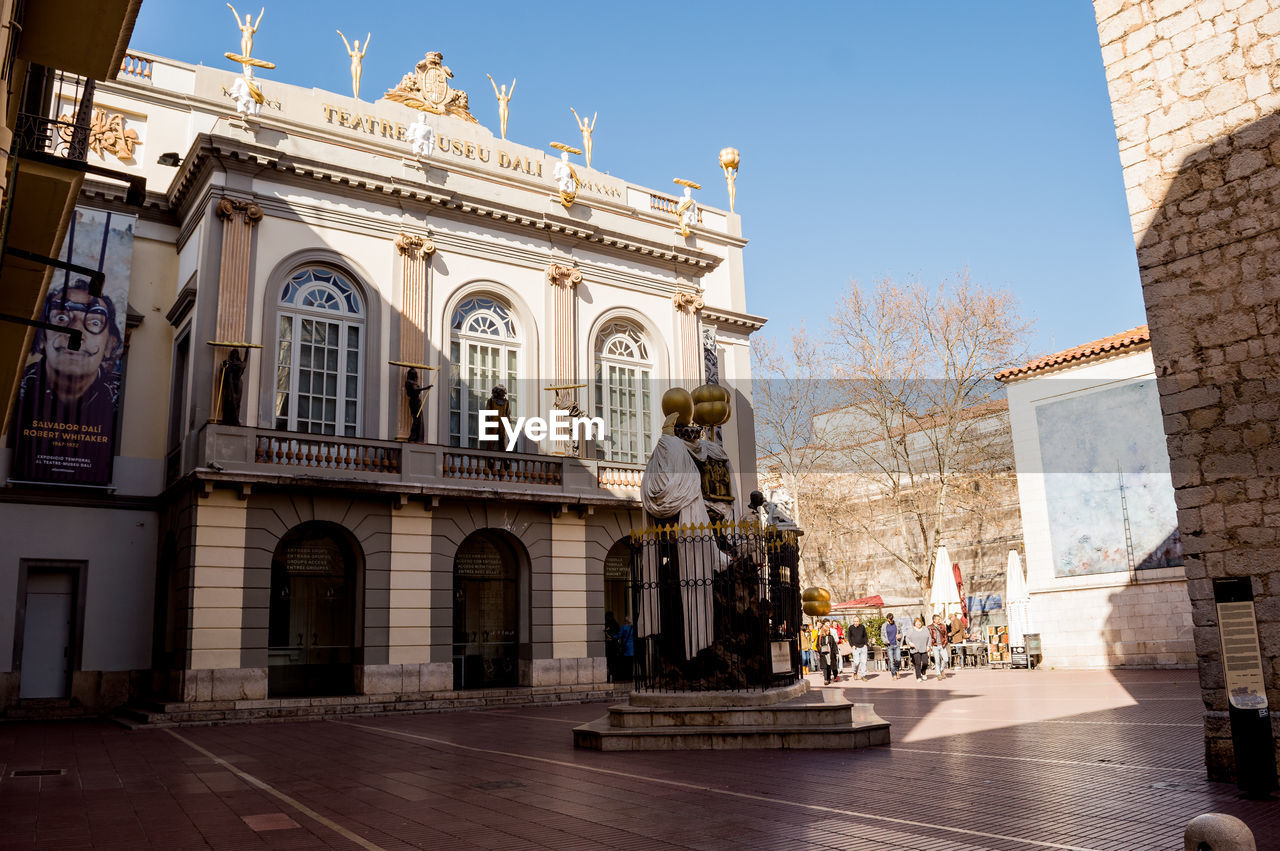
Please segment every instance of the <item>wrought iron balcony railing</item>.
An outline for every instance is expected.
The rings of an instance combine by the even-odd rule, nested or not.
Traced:
[[[18,156],[57,157],[83,163],[87,161],[94,94],[94,80],[61,71],[34,65],[28,79],[27,93],[16,120],[14,130],[14,148]]]

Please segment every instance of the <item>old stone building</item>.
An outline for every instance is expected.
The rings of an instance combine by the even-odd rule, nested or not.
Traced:
[[[1205,713],[1206,761],[1211,778],[1232,778],[1235,764],[1228,712],[1229,691],[1237,693],[1223,669],[1214,580],[1244,576],[1252,589],[1261,653],[1260,685],[1240,687],[1260,693],[1263,682],[1274,731],[1280,699],[1280,351],[1280,66],[1280,0],[1094,0],[1149,324],[1186,563]]]
[[[930,448],[941,430],[926,428],[927,418],[907,431],[903,445],[912,470],[910,487],[904,480],[896,490],[880,469],[889,465],[882,443],[873,439],[857,446],[831,445],[808,475],[800,492],[803,560],[806,582],[830,588],[837,602],[875,595],[904,602],[902,611],[919,611],[928,597],[928,576],[923,587],[906,560],[932,568],[937,546],[945,546],[953,564],[959,564],[967,603],[978,625],[1006,623],[1001,604],[1009,551],[1022,551],[1022,534],[1008,406],[1004,400],[995,400],[966,410],[963,447],[954,453],[963,470],[948,482],[936,540],[924,541],[919,526],[933,527],[939,495],[937,468],[931,468]],[[855,415],[847,408],[816,415],[816,433],[831,436],[844,433],[831,423],[847,422]],[[785,493],[785,482],[775,459],[760,458],[761,480]]]
[[[749,387],[748,336],[764,322],[746,313],[740,218],[731,212],[695,206],[491,132],[468,112],[466,94],[449,87],[433,51],[386,96],[369,100],[279,83],[236,72],[131,52],[118,80],[97,88],[94,156],[148,182],[146,206],[129,208],[120,187],[90,178],[80,191],[66,250],[82,263],[106,263],[106,290],[97,298],[73,275],[59,276],[44,301],[51,325],[19,367],[24,385],[8,446],[0,454],[0,713],[42,698],[96,711],[142,695],[200,713],[322,711],[319,707],[586,696],[610,690],[605,639],[606,616],[626,617],[627,536],[640,522],[639,476],[662,423],[661,396],[669,383],[692,388],[717,375],[726,386]],[[483,412],[549,419],[575,405],[607,428],[569,441],[517,429],[506,448],[484,442]],[[721,434],[741,495],[754,488],[754,442],[748,397],[739,394]],[[61,420],[51,386],[63,361],[89,366],[99,377]],[[66,354],[62,328],[83,330],[85,353]]]

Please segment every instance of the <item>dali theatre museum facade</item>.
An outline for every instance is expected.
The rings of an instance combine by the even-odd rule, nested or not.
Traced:
[[[501,135],[481,125],[434,52],[374,101],[254,78],[250,43],[226,71],[131,52],[118,78],[93,92],[88,156],[147,183],[141,206],[115,181],[87,176],[63,245],[68,267],[50,270],[41,329],[33,330],[0,461],[0,711],[15,717],[43,700],[97,712],[145,698],[215,708],[286,698],[351,696],[371,702],[490,696],[591,695],[610,690],[605,624],[631,616],[625,590],[631,530],[642,527],[640,473],[662,426],[661,397],[667,386],[718,382],[731,389],[734,418],[719,431],[740,509],[756,484],[747,341],[765,321],[746,312],[740,218],[680,195],[646,189],[588,166],[569,144],[554,152],[505,140],[507,101],[501,100]],[[500,445],[480,441],[491,412],[549,419],[562,408],[603,422],[603,430],[560,438],[499,426]],[[49,116],[87,115],[74,95],[54,95]],[[60,327],[82,331],[75,351]],[[102,272],[100,295],[86,270]]]

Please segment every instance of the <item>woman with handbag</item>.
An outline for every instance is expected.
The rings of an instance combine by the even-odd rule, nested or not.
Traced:
[[[926,670],[928,661],[930,642],[930,636],[928,630],[924,626],[924,619],[916,616],[912,627],[904,631],[905,640],[911,651],[911,657],[915,672],[917,681],[927,680]]]
[[[821,631],[817,643],[817,649],[824,678],[824,684],[831,684],[834,675],[838,677],[836,669],[838,654],[838,644],[829,626],[824,626]]]

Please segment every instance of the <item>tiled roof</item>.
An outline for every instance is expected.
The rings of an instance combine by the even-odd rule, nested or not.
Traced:
[[[1069,349],[1037,358],[1021,366],[1002,371],[995,376],[996,380],[1004,382],[1025,377],[1038,372],[1091,359],[1106,354],[1114,354],[1131,348],[1150,344],[1150,334],[1147,324]]]

